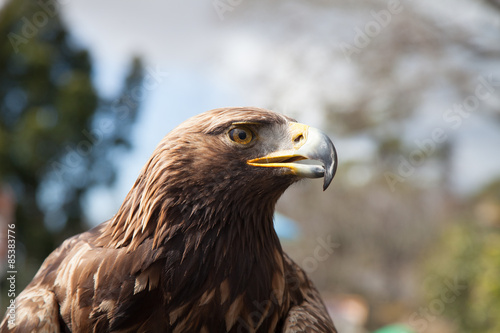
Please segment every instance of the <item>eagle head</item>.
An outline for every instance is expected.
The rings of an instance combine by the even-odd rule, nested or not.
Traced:
[[[176,220],[187,228],[194,220],[199,225],[205,222],[218,223],[229,218],[237,218],[259,211],[265,211],[267,215],[272,215],[276,201],[289,186],[302,178],[324,178],[323,190],[328,187],[336,171],[337,157],[334,145],[326,135],[317,129],[301,124],[290,118],[268,110],[251,107],[215,109],[190,118],[165,136],[142,171],[112,224],[116,225],[112,236],[117,246],[128,244],[133,237],[140,241],[149,234],[157,234],[164,223],[157,221]]]
[[[337,165],[337,157],[334,145],[328,137],[320,131],[299,123],[292,119],[268,110],[250,107],[228,108],[211,110],[187,120],[163,139],[159,146],[160,153],[156,159],[171,162],[168,168],[184,173],[184,179],[191,182],[190,186],[201,187],[216,185],[211,191],[222,191],[232,196],[249,191],[261,196],[264,192],[279,192],[301,178],[315,178],[324,177],[324,190],[328,187],[334,176]],[[299,162],[308,160],[312,163]]]

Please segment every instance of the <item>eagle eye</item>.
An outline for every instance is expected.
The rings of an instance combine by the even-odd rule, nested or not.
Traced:
[[[243,127],[238,127],[231,129],[228,134],[230,139],[235,142],[241,144],[248,144],[254,139],[254,135],[252,131],[250,129]]]

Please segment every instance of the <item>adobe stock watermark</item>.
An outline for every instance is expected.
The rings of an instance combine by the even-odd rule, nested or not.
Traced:
[[[339,248],[341,244],[334,242],[331,235],[328,235],[324,238],[318,236],[316,240],[317,244],[314,250],[312,255],[307,257],[303,259],[301,263],[301,267],[308,273],[312,273],[318,269],[320,263],[325,261],[334,253],[335,249]]]
[[[268,317],[274,314],[274,309],[280,308],[279,299],[281,298],[277,290],[272,290],[270,297],[266,300],[260,302],[254,299],[253,304],[256,310],[250,313],[247,318],[237,317],[237,323],[238,327],[237,332],[254,332],[257,324],[263,322]],[[317,244],[313,251],[312,255],[305,258],[302,262],[302,267],[308,274],[318,269],[319,263],[325,261],[334,253],[335,249],[339,248],[340,244],[333,241],[332,236],[329,235],[325,237],[316,237]],[[292,292],[299,289],[301,284],[300,278],[298,276],[287,274],[285,277],[286,283],[290,291]]]
[[[444,143],[448,138],[450,131],[454,131],[460,128],[465,120],[480,108],[483,103],[500,91],[500,81],[495,80],[491,73],[488,77],[482,76],[478,77],[476,86],[474,92],[465,98],[460,102],[454,104],[443,113],[442,118],[444,122],[444,126],[439,126],[432,129],[427,137],[420,140],[414,140],[416,148],[411,151],[407,157],[400,155],[398,163],[397,172],[385,172],[384,176],[389,187],[392,192],[396,191],[396,186],[414,175],[418,168],[422,166],[437,150],[440,144]]]
[[[14,326],[16,318],[16,298],[17,292],[16,288],[17,274],[16,249],[16,225],[12,223],[13,224],[7,224],[7,264],[6,268],[7,278],[6,277],[8,287],[7,291],[7,295],[9,299],[9,304],[7,310],[6,317],[8,318],[8,322],[9,326]]]
[[[441,285],[439,292],[435,293],[434,297],[426,306],[422,306],[416,311],[410,314],[408,318],[408,324],[415,330],[420,333],[425,332],[429,327],[429,325],[445,312],[447,306],[455,302],[460,295],[467,289],[467,285],[456,278],[451,279],[449,278],[439,282]]]
[[[213,7],[219,18],[222,22],[225,18],[225,14],[228,12],[231,12],[244,1],[242,0],[213,0],[212,3]]]
[[[47,25],[50,19],[58,15],[58,6],[67,4],[72,0],[38,0],[36,3],[40,9],[32,14],[31,17],[23,16],[21,20],[22,25],[20,29],[20,34],[12,32],[8,33],[7,37],[16,54],[19,52],[19,47],[29,42],[33,38],[37,36],[40,30]]]
[[[64,174],[71,169],[76,168],[83,162],[84,158],[90,155],[93,149],[102,143],[106,135],[112,132],[116,125],[112,120],[104,119],[99,122],[94,129],[83,129],[81,132],[85,138],[73,147],[68,144],[65,148],[65,153],[64,158],[60,161],[55,161],[51,163],[52,170],[59,180],[62,181]],[[118,121],[125,119],[129,116],[133,109],[137,108],[139,104],[144,98],[147,93],[156,89],[161,85],[168,76],[168,72],[161,70],[158,66],[155,68],[149,66],[145,68],[145,75],[140,85],[132,88],[128,94],[117,99],[115,99],[111,105],[112,112],[115,114]]]
[[[365,24],[363,28],[358,26],[354,27],[355,36],[352,44],[344,42],[340,43],[339,46],[347,61],[351,63],[351,58],[353,54],[360,54],[363,49],[370,45],[373,39],[380,35],[383,30],[390,25],[394,16],[400,14],[404,9],[400,1],[401,0],[390,0],[387,4],[387,9],[383,9],[379,11],[375,11],[373,10],[370,12],[372,19]]]

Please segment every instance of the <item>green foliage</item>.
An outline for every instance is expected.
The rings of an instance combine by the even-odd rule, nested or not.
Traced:
[[[8,37],[1,40],[0,55],[0,185],[7,185],[13,189],[17,206],[15,220],[16,224],[18,251],[25,249],[26,259],[25,267],[19,267],[18,288],[22,288],[31,278],[43,259],[67,237],[86,229],[82,199],[89,189],[96,185],[111,185],[115,178],[115,166],[113,150],[130,147],[129,137],[130,129],[136,119],[139,103],[131,92],[142,88],[142,67],[140,61],[136,59],[119,97],[114,100],[105,100],[98,95],[92,79],[92,66],[90,57],[87,51],[76,47],[60,19],[56,2],[51,2],[52,6],[41,6],[42,2],[17,0],[7,3],[0,13],[0,35]]]
[[[500,318],[497,313],[500,308],[500,230],[499,226],[500,198],[500,187],[497,182],[484,191],[476,200],[474,207],[475,215],[469,221],[450,225],[444,231],[440,240],[428,260],[428,273],[438,276],[437,283],[430,284],[428,291],[429,301],[443,290],[443,282],[447,279],[453,279],[459,282],[463,287],[463,291],[452,301],[446,302],[443,314],[456,324],[461,332],[474,332],[493,333],[500,332]]]

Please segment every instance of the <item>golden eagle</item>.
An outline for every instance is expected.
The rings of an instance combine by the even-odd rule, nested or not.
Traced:
[[[0,332],[202,332],[337,332],[317,291],[305,274],[283,251],[273,225],[274,208],[278,199],[291,184],[302,178],[324,178],[324,190],[328,187],[335,173],[337,162],[335,149],[329,138],[320,131],[268,110],[250,107],[216,109],[191,118],[169,133],[159,144],[114,217],[89,231],[68,239],[47,258],[32,281],[16,299],[15,321],[9,323],[7,315],[2,323]],[[296,163],[308,159],[322,163]]]

